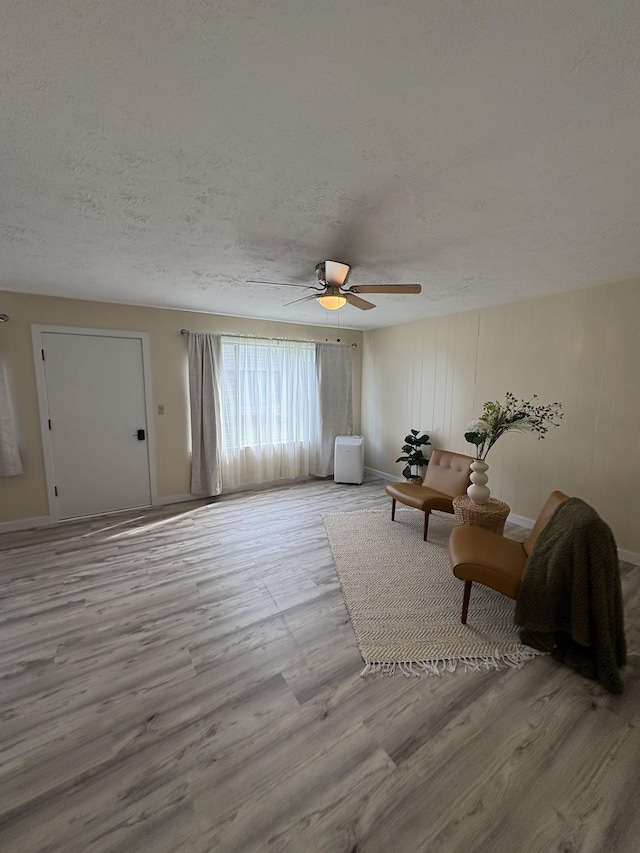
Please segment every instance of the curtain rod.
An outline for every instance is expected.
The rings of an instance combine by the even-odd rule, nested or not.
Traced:
[[[303,339],[279,338],[261,338],[261,336],[251,335],[245,335],[233,333],[219,333],[226,336],[240,338],[242,338],[272,340],[282,340],[294,342],[315,343],[320,342],[315,340]],[[179,331],[182,336],[188,336],[191,334],[190,330],[184,328]],[[351,347],[353,348],[357,348],[357,344],[352,342]],[[335,342],[340,343],[342,342],[338,337]],[[325,342],[329,342],[327,338]]]

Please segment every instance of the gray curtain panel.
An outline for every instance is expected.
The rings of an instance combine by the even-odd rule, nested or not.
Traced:
[[[192,333],[189,337],[188,357],[192,447],[191,493],[195,495],[204,495],[211,496],[220,494],[222,490],[220,463],[221,440],[220,387],[221,336],[203,333]]]
[[[316,368],[318,380],[318,390],[320,407],[321,437],[315,464],[312,474],[321,477],[330,476],[333,472],[335,437],[342,435],[351,435],[353,431],[352,368],[352,347],[342,344],[316,343]]]
[[[0,476],[11,476],[23,474],[23,466],[18,448],[7,383],[2,362],[0,360]]]

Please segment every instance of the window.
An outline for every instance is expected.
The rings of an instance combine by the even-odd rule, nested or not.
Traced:
[[[308,475],[313,455],[316,451],[319,431],[319,411],[316,368],[316,347],[314,343],[221,336],[221,402],[223,477],[225,483],[239,484]],[[254,472],[257,466],[261,469],[258,480]]]
[[[189,339],[189,382],[193,455],[191,489],[193,494],[216,495],[238,487],[312,475],[326,478],[332,473],[334,440],[337,435],[351,435],[353,427],[351,348],[341,344],[262,339],[193,332]]]

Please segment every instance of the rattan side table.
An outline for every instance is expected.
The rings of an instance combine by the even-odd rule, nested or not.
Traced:
[[[482,527],[500,535],[503,533],[507,517],[510,511],[509,505],[495,498],[490,498],[483,504],[475,504],[466,494],[453,499],[453,505],[456,524],[467,524]]]

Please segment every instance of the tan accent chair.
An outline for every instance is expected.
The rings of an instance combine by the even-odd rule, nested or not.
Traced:
[[[461,622],[466,625],[471,588],[474,581],[485,585],[513,599],[517,598],[520,583],[527,559],[532,552],[539,535],[557,508],[568,496],[557,490],[551,493],[540,513],[533,528],[524,542],[520,543],[480,527],[465,524],[454,526],[449,538],[449,557],[454,575],[464,581],[464,590]]]
[[[395,520],[396,501],[425,512],[424,521],[423,540],[427,539],[429,515],[432,510],[438,510],[450,513],[454,512],[452,502],[454,497],[464,494],[470,483],[470,464],[474,461],[472,457],[444,450],[434,449],[430,458],[423,484],[419,485],[408,483],[390,483],[385,490],[392,498],[392,520]]]

